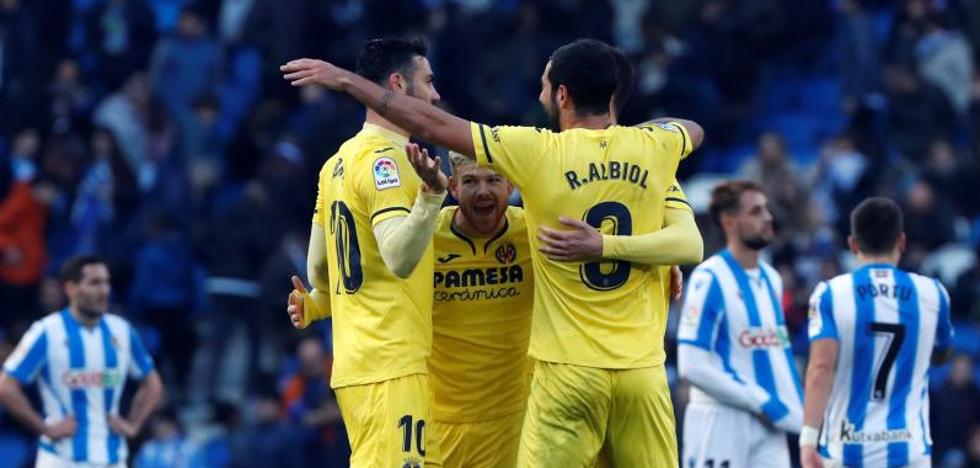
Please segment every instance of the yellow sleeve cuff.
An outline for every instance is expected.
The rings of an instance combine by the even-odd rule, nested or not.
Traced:
[[[320,290],[314,289],[308,293],[302,294],[304,311],[302,328],[306,328],[312,323],[316,321],[331,317],[332,313],[329,294],[321,292]]]

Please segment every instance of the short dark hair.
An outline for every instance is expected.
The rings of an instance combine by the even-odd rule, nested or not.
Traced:
[[[70,282],[77,283],[81,281],[84,268],[89,265],[100,264],[107,265],[106,261],[100,257],[93,255],[80,255],[69,258],[64,264],[61,269],[59,277],[63,285]]]
[[[724,213],[731,213],[735,211],[739,208],[742,194],[748,191],[760,192],[758,193],[766,193],[760,184],[750,180],[738,179],[724,182],[719,184],[713,189],[709,208],[713,221],[721,228],[721,223],[720,216]]]
[[[597,115],[608,113],[610,103],[619,83],[618,77],[619,65],[608,44],[592,39],[580,39],[556,49],[550,58],[551,65],[547,78],[551,84],[553,94],[561,84],[566,87],[578,113],[582,115]]]
[[[865,254],[876,255],[882,255],[891,253],[895,247],[904,229],[903,213],[898,204],[886,197],[871,197],[861,202],[851,213],[850,221],[851,227],[851,233],[857,244],[859,251]]]
[[[609,50],[613,57],[616,64],[617,86],[612,97],[613,106],[616,114],[621,113],[632,91],[634,76],[634,70],[630,59],[626,53],[618,48],[610,46]]]
[[[425,57],[428,52],[428,46],[420,39],[408,39],[389,37],[369,40],[361,49],[356,62],[356,73],[361,76],[384,87],[388,78],[393,73],[400,73],[408,78],[413,70],[413,59],[417,56]]]

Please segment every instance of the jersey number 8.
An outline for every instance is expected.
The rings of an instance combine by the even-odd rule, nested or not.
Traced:
[[[610,262],[595,262],[583,263],[580,267],[580,276],[584,284],[593,290],[606,291],[617,289],[628,281],[631,270],[631,263],[627,261],[617,260]],[[611,222],[613,227],[612,231],[613,235],[631,235],[633,230],[631,213],[626,206],[618,202],[602,202],[591,207],[584,215],[584,221],[599,230],[604,222]],[[607,271],[603,271],[604,267]]]

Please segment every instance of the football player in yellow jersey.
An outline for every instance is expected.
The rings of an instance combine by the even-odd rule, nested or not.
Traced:
[[[512,468],[516,462],[519,438],[527,399],[531,368],[527,352],[530,335],[533,298],[533,275],[529,243],[523,209],[506,205],[513,186],[491,169],[478,168],[473,161],[454,153],[450,157],[453,173],[449,187],[460,206],[443,207],[433,239],[435,257],[432,354],[429,360],[429,378],[433,399],[429,432],[430,446],[439,444],[444,468]]]
[[[616,85],[616,62],[607,45],[583,39],[557,49],[543,73],[541,100],[561,132],[525,127],[488,127],[461,119],[420,100],[405,98],[324,61],[306,59],[293,60],[280,68],[292,85],[317,84],[349,94],[414,135],[476,159],[510,179],[522,192],[529,232],[537,233],[539,225],[558,227],[558,217],[581,218],[590,226],[602,229],[602,251],[625,257],[664,256],[664,264],[697,262],[700,255],[700,238],[680,239],[679,244],[661,252],[619,251],[622,236],[652,234],[663,226],[666,192],[680,161],[699,145],[704,134],[697,124],[679,119],[635,127],[616,126],[608,109]],[[591,466],[601,448],[606,447],[614,466],[668,467],[677,465],[672,409],[655,326],[665,304],[652,299],[651,283],[657,269],[626,260],[573,263],[554,261],[538,252],[537,236],[530,237],[536,281],[530,354],[537,360],[522,436],[518,467]]]
[[[427,450],[425,426],[429,418],[429,391],[426,373],[432,333],[431,314],[434,253],[430,243],[448,182],[439,169],[439,160],[430,160],[427,153],[409,144],[407,132],[370,109],[362,130],[340,147],[321,169],[308,258],[308,273],[314,289],[307,295],[299,278],[292,278],[296,289],[290,296],[288,311],[295,326],[302,328],[317,319],[332,313],[334,356],[331,384],[335,391],[352,446],[351,467],[403,466],[407,467],[440,466],[426,460],[438,450]],[[431,104],[438,100],[424,44],[398,39],[379,39],[368,42],[358,56],[358,74],[401,96],[410,96]]]

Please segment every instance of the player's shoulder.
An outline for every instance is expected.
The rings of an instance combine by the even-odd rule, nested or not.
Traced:
[[[435,232],[438,233],[450,233],[453,220],[455,213],[458,207],[454,205],[446,206],[441,209],[437,218]]]
[[[117,314],[111,313],[106,313],[103,317],[103,319],[113,334],[120,333],[124,333],[128,334],[133,328],[132,324],[125,318]]]
[[[782,287],[782,278],[779,272],[772,266],[766,262],[760,261],[759,264],[761,270],[766,276],[773,284],[775,286]]]
[[[718,279],[716,278],[722,270],[728,266],[718,253],[706,259],[693,270],[692,277],[695,275],[704,276]]]
[[[508,206],[505,213],[509,227],[509,231],[511,231],[511,235],[523,235],[527,230],[527,221],[525,212],[523,208],[514,206]]]

